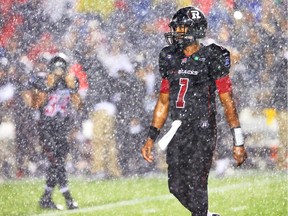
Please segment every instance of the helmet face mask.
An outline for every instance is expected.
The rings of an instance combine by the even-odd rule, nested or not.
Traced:
[[[206,36],[207,25],[207,21],[206,18],[202,12],[198,9],[193,7],[186,7],[177,11],[169,25],[170,29],[170,32],[164,34],[166,41],[169,45],[173,45],[178,47],[179,48],[183,48],[195,42],[197,38],[198,39],[203,38]],[[176,31],[177,27],[180,27],[186,31],[182,32]]]
[[[61,75],[65,73],[67,69],[67,64],[66,60],[60,57],[56,56],[57,57],[52,58],[49,64],[49,69],[51,73],[55,73],[57,75],[61,74]],[[62,70],[62,74],[61,72]]]

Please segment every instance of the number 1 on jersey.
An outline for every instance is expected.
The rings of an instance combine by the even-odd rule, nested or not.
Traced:
[[[184,98],[186,94],[188,87],[189,79],[187,78],[180,78],[179,82],[180,88],[177,99],[176,103],[176,107],[179,108],[184,108],[185,106],[185,100]]]

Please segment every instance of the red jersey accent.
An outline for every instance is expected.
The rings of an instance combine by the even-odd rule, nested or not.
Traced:
[[[232,90],[232,83],[230,78],[227,74],[227,76],[220,78],[215,81],[217,89],[219,94],[224,93],[231,92]]]
[[[77,63],[76,63],[72,65],[69,70],[69,73],[73,74],[78,78],[79,82],[79,88],[80,90],[84,90],[89,88],[89,85],[87,75],[85,71],[83,69],[82,65]]]
[[[170,89],[170,84],[168,79],[162,79],[161,83],[160,92],[161,93],[169,93]]]

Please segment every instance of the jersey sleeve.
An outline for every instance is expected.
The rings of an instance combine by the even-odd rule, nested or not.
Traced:
[[[226,48],[219,46],[215,44],[211,44],[213,45],[210,45],[209,53],[210,57],[209,71],[211,77],[215,80],[228,75],[229,73],[230,65],[231,67],[230,53]]]
[[[173,55],[169,54],[169,47],[164,47],[161,51],[159,55],[159,70],[160,74],[163,79],[167,79],[168,78],[168,74],[169,64],[170,66],[169,62],[171,58],[171,56]]]
[[[232,83],[230,78],[228,74],[227,76],[222,77],[218,79],[215,81],[217,89],[219,94],[230,92],[232,92]]]

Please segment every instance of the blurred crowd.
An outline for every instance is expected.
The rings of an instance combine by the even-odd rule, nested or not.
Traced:
[[[37,121],[40,119],[38,111],[26,105],[33,81],[38,76],[46,76],[48,62],[56,53],[63,53],[68,57],[69,71],[79,79],[79,92],[84,102],[80,111],[76,113],[77,121],[70,132],[70,143],[72,147],[67,165],[68,172],[76,175],[83,174],[93,178],[117,177],[163,171],[165,167],[164,152],[157,152],[160,159],[153,164],[144,163],[140,152],[152,115],[152,111],[156,102],[160,78],[158,71],[158,54],[166,44],[163,33],[169,31],[168,22],[178,8],[190,5],[198,7],[206,14],[208,21],[208,36],[202,43],[216,43],[230,49],[232,60],[231,76],[242,128],[245,133],[247,149],[250,156],[245,167],[261,168],[276,167],[287,170],[287,63],[288,53],[286,44],[287,32],[287,2],[283,0],[222,0],[218,1],[212,0],[201,1],[193,0],[144,0],[140,1],[124,0],[96,1],[80,0],[47,1],[39,0],[0,0],[0,174],[1,178],[18,178],[43,175],[46,164],[39,142]],[[219,105],[218,127],[219,135],[215,166],[216,170],[221,176],[229,165],[231,154],[231,133],[223,118],[223,113]]]

